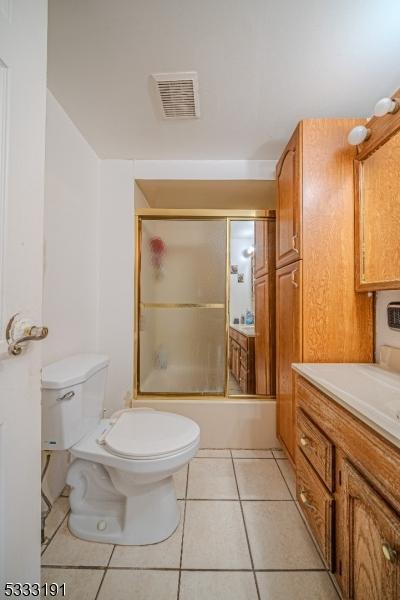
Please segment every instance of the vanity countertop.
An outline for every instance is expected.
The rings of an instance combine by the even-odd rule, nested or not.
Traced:
[[[231,323],[230,327],[243,335],[244,335],[248,337],[255,337],[255,326],[253,325],[244,325],[236,324],[232,325]]]
[[[395,445],[400,448],[400,374],[385,370],[377,364],[321,363],[296,363],[291,366],[295,371],[353,414]]]

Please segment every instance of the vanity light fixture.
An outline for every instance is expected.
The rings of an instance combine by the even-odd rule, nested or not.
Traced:
[[[243,251],[243,256],[247,258],[248,258],[253,255],[255,250],[254,246],[251,246],[247,248]]]
[[[389,97],[384,97],[376,103],[374,110],[374,115],[377,117],[381,117],[387,114],[394,114],[399,108],[399,103],[395,100]]]
[[[371,130],[366,127],[362,125],[358,125],[351,130],[348,135],[348,143],[351,145],[356,146],[367,140],[371,134]]]

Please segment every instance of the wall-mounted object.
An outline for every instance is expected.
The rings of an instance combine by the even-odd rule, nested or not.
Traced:
[[[34,341],[39,341],[45,339],[48,334],[48,328],[44,326],[39,327],[32,324],[29,319],[23,317],[17,312],[9,321],[6,330],[6,338],[8,346],[8,351],[10,355],[16,356],[20,355],[27,342]]]
[[[390,99],[384,99],[378,103],[376,112],[383,116],[374,116],[367,122],[371,135],[357,147],[357,155],[354,163],[355,189],[355,283],[357,291],[371,291],[387,289],[400,289],[400,118],[400,113],[397,109],[400,99],[400,90]]]
[[[249,258],[250,257],[254,254],[255,250],[254,246],[250,246],[243,251],[243,255],[245,258]]]
[[[387,311],[388,325],[390,329],[400,330],[400,302],[390,302],[387,307]]]
[[[370,137],[371,133],[370,129],[362,125],[357,125],[349,132],[348,137],[348,141],[350,145],[356,146],[367,140]]]
[[[374,116],[381,117],[387,114],[394,114],[399,108],[399,104],[396,100],[389,97],[385,97],[378,101],[375,106],[374,111]]]

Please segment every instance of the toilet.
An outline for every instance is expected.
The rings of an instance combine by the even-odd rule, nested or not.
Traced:
[[[181,415],[149,409],[126,409],[116,412],[111,419],[102,419],[106,378],[109,361],[106,356],[94,354],[78,354],[53,363],[42,369],[42,430],[43,448],[49,450],[69,450],[73,460],[68,470],[67,483],[71,486],[69,528],[74,535],[85,540],[125,545],[141,545],[157,543],[169,537],[179,525],[180,515],[172,475],[186,465],[197,453],[200,442],[200,429],[194,421]]]

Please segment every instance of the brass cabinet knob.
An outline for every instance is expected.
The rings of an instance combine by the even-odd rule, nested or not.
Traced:
[[[308,508],[312,510],[316,509],[315,508],[312,503],[309,502],[306,492],[303,489],[300,493],[300,498],[303,505]]]
[[[387,542],[383,542],[382,545],[382,551],[384,556],[386,560],[392,563],[395,563],[397,559],[397,553]]]
[[[309,445],[309,440],[305,434],[302,434],[300,438],[300,443],[303,447],[307,447],[305,446]]]
[[[297,282],[296,281],[296,275],[297,269],[294,269],[291,273],[291,282],[293,286],[297,288],[299,287]]]

